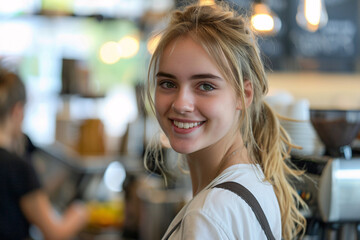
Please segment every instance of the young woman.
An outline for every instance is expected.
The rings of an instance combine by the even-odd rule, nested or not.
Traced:
[[[24,114],[24,106],[26,99],[26,94],[24,85],[18,76],[14,73],[9,71],[0,64],[0,239],[9,240],[29,239],[29,228],[31,224],[36,225],[42,232],[44,239],[58,240],[69,239],[84,227],[87,222],[87,211],[85,207],[78,204],[74,204],[69,207],[62,217],[55,215],[50,202],[46,194],[42,189],[34,169],[31,164],[20,156],[16,151],[15,146],[18,138],[22,137],[22,125]]]
[[[263,98],[268,90],[268,83],[255,38],[244,18],[238,15],[228,7],[216,5],[209,6],[191,5],[180,11],[173,12],[168,26],[162,33],[161,40],[154,53],[150,63],[147,95],[160,125],[174,150],[183,155],[188,165],[192,183],[193,199],[178,213],[165,234],[164,239],[266,239],[266,235],[258,221],[255,213],[247,201],[231,191],[214,186],[226,182],[234,182],[243,186],[252,193],[266,217],[271,232],[275,239],[293,239],[305,228],[305,220],[298,209],[299,204],[304,204],[287,180],[291,177],[297,177],[301,173],[287,166],[286,159],[291,145],[286,133],[280,126],[277,118],[269,106],[264,103]],[[158,167],[163,170],[162,159],[158,159]]]

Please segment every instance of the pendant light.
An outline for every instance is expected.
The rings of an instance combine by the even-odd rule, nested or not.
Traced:
[[[215,0],[199,0],[199,4],[202,5],[215,5]]]
[[[309,31],[314,32],[323,27],[327,24],[328,19],[328,15],[325,7],[324,0],[300,0],[299,2],[297,14],[296,16],[296,20],[300,27],[304,28],[304,29]]]
[[[251,18],[251,22],[252,26],[255,30],[257,32],[263,35],[274,35],[280,31],[281,27],[281,21],[279,17],[273,12],[270,9],[264,2],[263,0],[254,0],[253,6],[252,7],[253,9]]]

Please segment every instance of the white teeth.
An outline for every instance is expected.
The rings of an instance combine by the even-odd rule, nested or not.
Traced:
[[[179,128],[187,129],[195,127],[201,124],[201,122],[186,123],[175,121],[173,121],[175,126],[177,126]]]

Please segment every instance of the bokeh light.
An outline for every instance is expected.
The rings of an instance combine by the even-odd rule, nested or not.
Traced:
[[[120,57],[123,58],[130,58],[134,56],[138,53],[140,46],[139,40],[135,38],[130,36],[126,36],[119,41],[118,44],[121,50],[121,54]]]
[[[274,20],[271,15],[265,14],[256,14],[251,18],[251,22],[254,28],[258,31],[272,31],[274,28]]]
[[[104,182],[106,187],[110,190],[115,192],[119,192],[122,191],[123,187],[123,183],[126,177],[126,174],[124,166],[119,162],[114,162],[110,163],[105,171],[104,176]]]
[[[117,43],[113,41],[111,41],[104,43],[101,47],[99,53],[101,61],[107,64],[113,64],[117,62],[121,57],[121,50],[118,44],[119,43]]]

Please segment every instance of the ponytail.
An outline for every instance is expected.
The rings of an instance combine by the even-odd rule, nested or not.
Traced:
[[[282,225],[282,235],[284,239],[293,239],[293,237],[300,234],[304,235],[303,229],[305,229],[306,223],[304,216],[300,213],[299,208],[300,206],[305,208],[306,204],[304,202],[290,183],[291,179],[298,179],[303,172],[291,167],[291,163],[289,161],[290,151],[293,146],[288,135],[281,125],[278,118],[269,105],[264,102],[263,101],[260,107],[260,111],[257,116],[253,116],[252,127],[253,135],[256,146],[252,148],[254,158],[261,167],[265,176],[265,180],[270,182],[272,184],[279,203],[281,213]],[[292,199],[294,201],[288,201]]]

